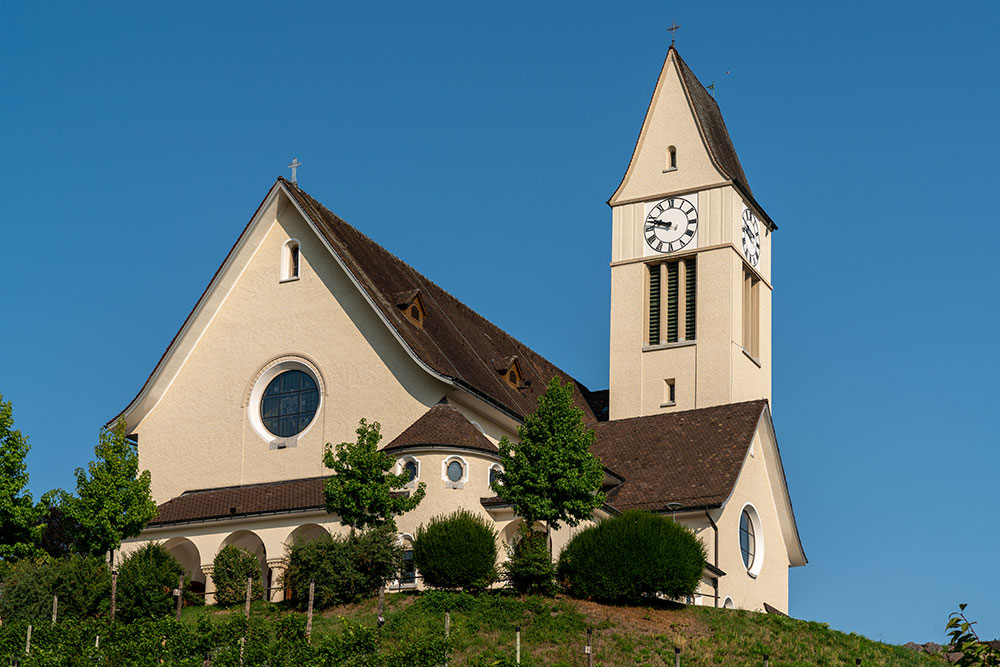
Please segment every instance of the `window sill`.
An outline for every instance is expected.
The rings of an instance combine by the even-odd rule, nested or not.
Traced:
[[[289,283],[297,281],[300,279],[297,275],[296,277],[287,278],[285,279],[279,280],[279,284]]]
[[[692,346],[696,344],[696,340],[684,340],[672,343],[662,343],[658,345],[647,345],[642,347],[642,352],[647,352],[665,349],[669,349],[681,347]]]
[[[671,407],[673,407],[677,405],[675,401],[671,401],[671,402],[663,403],[659,406],[662,408]]]
[[[751,355],[745,348],[741,348],[744,355],[754,363],[758,368],[762,368],[762,365],[759,359]]]
[[[679,169],[676,167],[672,167],[670,168],[664,169],[663,168],[662,173],[667,173],[676,171]]]

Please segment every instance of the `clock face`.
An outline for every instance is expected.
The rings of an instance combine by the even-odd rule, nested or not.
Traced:
[[[760,255],[760,227],[758,219],[750,209],[745,209],[742,218],[742,245],[743,253],[747,260],[752,266],[756,267],[758,263]]]
[[[685,247],[696,237],[698,222],[697,211],[694,205],[684,198],[670,198],[662,201],[653,206],[645,219],[644,236],[649,247],[658,252],[675,252]]]

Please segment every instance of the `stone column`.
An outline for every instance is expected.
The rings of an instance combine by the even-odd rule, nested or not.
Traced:
[[[205,577],[205,605],[214,604],[216,603],[215,595],[216,589],[213,578],[214,564],[201,564],[201,570]]]
[[[271,572],[272,587],[281,587],[277,589],[269,591],[266,599],[272,602],[279,602],[284,600],[284,587],[281,583],[287,566],[287,562],[285,558],[273,558],[266,561],[267,565]]]

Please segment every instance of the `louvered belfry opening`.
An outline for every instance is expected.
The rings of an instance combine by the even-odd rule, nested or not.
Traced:
[[[656,345],[696,340],[697,288],[696,258],[692,256],[676,260],[649,265],[648,320],[648,345]]]
[[[648,345],[660,345],[660,265],[649,265],[649,312]]]
[[[685,293],[685,337],[688,341],[696,339],[696,262],[694,256],[683,261],[686,270]]]

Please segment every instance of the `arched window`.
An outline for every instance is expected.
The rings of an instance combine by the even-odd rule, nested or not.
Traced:
[[[289,239],[283,246],[282,250],[281,267],[281,281],[298,279],[300,274],[300,257],[299,242],[294,239]]]
[[[404,488],[414,488],[420,476],[420,465],[418,460],[409,456],[407,456],[399,461],[400,469],[399,467],[400,474],[407,475],[407,481]]]
[[[447,488],[453,488],[457,489],[464,488],[464,484],[467,480],[469,471],[468,464],[462,456],[451,456],[442,461],[442,477]]]
[[[490,467],[489,474],[489,487],[494,488],[499,482],[499,478],[498,474],[500,473],[501,469],[498,465],[494,465]]]
[[[669,146],[667,153],[667,170],[672,170],[677,169],[677,149],[673,146]]]

